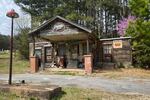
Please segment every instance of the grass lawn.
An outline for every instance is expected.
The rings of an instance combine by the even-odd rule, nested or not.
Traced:
[[[8,94],[0,92],[0,100],[26,100],[22,98],[13,94]]]
[[[150,98],[150,96],[139,95],[135,95],[131,94],[133,95],[122,94],[118,94],[106,92],[92,89],[84,89],[73,87],[65,87],[61,90],[63,90],[62,94],[61,94],[58,96],[57,96],[51,100],[149,100]],[[10,94],[2,93],[0,93],[0,100],[35,100],[32,98],[33,99],[28,99],[22,98],[18,96]]]
[[[128,68],[130,69],[120,68],[122,69],[108,70],[98,70],[93,73],[92,76],[99,76],[107,78],[116,79],[124,78],[125,77],[140,78],[149,79],[150,77],[150,70],[148,70],[137,68]]]
[[[131,68],[127,69],[123,68],[119,68],[121,69],[107,70],[98,69],[100,70],[94,70],[94,72],[90,75],[88,76],[96,77],[94,76],[98,77],[102,77],[110,79],[120,79],[125,77],[140,78],[145,79],[149,79],[150,77],[150,70],[148,70],[137,68]],[[48,69],[50,68],[47,69],[43,72],[41,73],[46,74],[50,74],[65,75],[70,75],[74,76],[78,75],[81,76],[85,76],[84,70],[82,71],[75,71],[78,69],[71,70],[70,72],[70,69],[64,69],[66,70],[62,69],[58,69],[57,67],[57,71],[55,68]]]
[[[14,94],[4,93],[0,92],[0,100],[36,100],[38,99],[30,98],[26,98],[19,96],[18,96]]]
[[[25,60],[19,60],[17,57],[17,55],[12,58],[14,58],[13,61],[13,73],[24,73],[28,71],[29,69],[29,61]],[[9,53],[5,53],[7,52],[3,53],[0,53],[0,73],[8,73],[9,67]]]
[[[92,89],[84,89],[73,87],[67,87],[63,88],[64,93],[62,93],[64,94],[57,97],[54,99],[52,100],[146,100],[150,99],[150,97],[149,96],[135,95],[134,95],[118,94],[106,92]]]

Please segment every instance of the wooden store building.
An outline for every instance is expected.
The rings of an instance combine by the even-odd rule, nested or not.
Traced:
[[[131,65],[132,61],[132,50],[130,44],[130,37],[111,38],[107,39],[98,39],[96,35],[89,29],[83,27],[63,18],[59,16],[56,17],[44,23],[36,29],[30,32],[29,34],[33,41],[29,44],[30,50],[30,57],[32,58],[33,56],[37,58],[38,58],[38,66],[41,67],[53,67],[74,68],[85,68],[86,64],[84,63],[88,63],[89,59],[88,60],[88,55],[91,55],[91,63],[93,67],[99,67],[101,68],[105,66],[114,66],[122,64],[123,65],[127,66]],[[87,60],[85,60],[86,55],[87,56]]]

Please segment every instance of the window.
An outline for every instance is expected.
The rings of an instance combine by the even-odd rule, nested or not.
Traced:
[[[50,47],[45,47],[45,61],[46,63],[50,63],[52,60],[52,48]]]
[[[112,45],[104,45],[103,48],[104,54],[112,54]]]
[[[104,59],[103,57],[104,62],[112,62],[112,45],[110,44],[108,45],[104,45],[103,48],[103,53]]]
[[[41,54],[42,50],[40,49],[35,49],[35,54],[38,58],[42,59],[41,58],[42,52]]]

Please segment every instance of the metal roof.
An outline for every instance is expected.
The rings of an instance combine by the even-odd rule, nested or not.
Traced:
[[[130,39],[132,38],[130,37],[119,37],[117,38],[112,38],[100,39],[100,41],[106,41],[117,40]]]

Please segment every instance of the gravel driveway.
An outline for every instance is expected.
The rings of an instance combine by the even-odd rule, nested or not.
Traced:
[[[78,76],[60,75],[50,75],[32,74],[17,74],[13,75],[13,81],[25,80],[27,83],[38,84],[52,84],[62,86],[76,86],[84,88],[88,88],[99,89],[106,91],[118,93],[126,93],[141,94],[150,95],[150,79],[142,79],[126,78],[119,80],[112,79],[108,79],[100,77],[94,77],[82,76]],[[8,75],[6,74],[0,74],[0,81],[7,81],[8,79]]]

